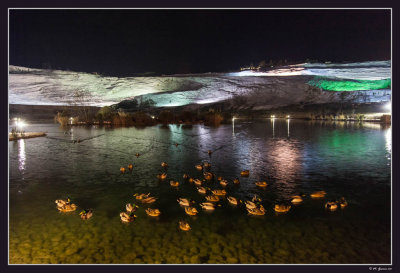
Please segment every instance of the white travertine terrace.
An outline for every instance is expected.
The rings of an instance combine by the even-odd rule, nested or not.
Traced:
[[[302,64],[283,67],[264,72],[246,71],[227,73],[215,73],[143,77],[109,77],[89,73],[55,70],[34,69],[9,65],[9,104],[46,105],[67,105],[72,101],[74,92],[78,90],[84,91],[91,95],[83,103],[95,106],[101,106],[114,104],[126,99],[131,99],[138,96],[153,99],[158,107],[179,106],[193,104],[203,104],[219,102],[239,97],[246,98],[246,104],[256,109],[267,109],[273,106],[280,106],[305,102],[321,103],[339,101],[339,95],[335,92],[323,91],[310,95],[310,86],[306,83],[315,76],[333,78],[337,80],[378,80],[391,78],[391,61],[378,61],[346,64]],[[390,99],[390,90],[372,91],[353,91],[348,98],[358,99],[361,95],[370,94],[369,101],[385,101]]]

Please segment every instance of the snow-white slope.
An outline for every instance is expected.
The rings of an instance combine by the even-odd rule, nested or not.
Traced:
[[[252,107],[256,109],[267,109],[272,107],[300,103],[321,103],[338,101],[343,99],[338,92],[324,91],[311,88],[307,82],[317,76],[333,78],[337,80],[378,80],[391,78],[391,65],[389,61],[382,62],[370,62],[346,64],[300,64],[263,72],[244,71],[231,73],[217,73],[182,75],[150,77],[108,77],[88,73],[54,70],[35,69],[13,66],[9,66],[9,104],[47,105],[58,105],[69,104],[73,98],[74,91],[84,91],[91,95],[86,98],[87,102],[82,102],[95,106],[110,105],[121,101],[139,96],[153,99],[159,107],[212,103],[232,99],[238,103],[242,103],[241,107]],[[390,100],[390,90],[381,90],[379,91],[355,91],[350,94],[346,95],[346,99],[374,101]],[[367,99],[364,94],[368,94]]]

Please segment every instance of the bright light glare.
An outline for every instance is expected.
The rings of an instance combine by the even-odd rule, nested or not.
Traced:
[[[22,128],[27,125],[23,120],[17,119],[16,123],[15,123],[18,128]]]
[[[391,112],[391,103],[390,102],[388,103],[383,107],[390,112]]]
[[[271,118],[275,118],[275,115],[271,115]]]
[[[290,118],[290,115],[287,115],[287,118]]]

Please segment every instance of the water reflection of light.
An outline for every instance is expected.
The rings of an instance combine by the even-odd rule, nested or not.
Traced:
[[[391,113],[391,102],[390,102],[386,104],[385,105],[384,107],[385,109],[388,113]]]
[[[278,186],[288,193],[291,194],[296,187],[296,183],[294,183],[296,177],[299,173],[301,165],[300,158],[300,153],[296,145],[286,140],[279,140],[278,142],[274,142],[270,147],[269,151],[269,157],[272,158],[272,167],[275,172],[275,176],[277,179]]]
[[[275,117],[273,117],[272,119],[271,117],[272,128],[273,138],[275,136],[274,132],[276,131],[274,131]]]
[[[387,129],[385,135],[386,145],[386,149],[388,153],[391,153],[392,149],[392,132],[391,127]]]
[[[214,142],[210,134],[210,129],[205,128],[204,125],[200,125],[199,127],[198,125],[198,133],[197,131],[198,137],[199,151],[199,155],[203,155],[205,150],[206,151],[209,150],[213,150],[212,145]]]
[[[20,139],[18,142],[18,151],[19,169],[20,171],[24,171],[25,169],[25,162],[26,158],[25,149],[25,141],[24,139]]]
[[[367,122],[363,122],[362,125],[362,127],[366,127],[367,128],[380,130],[381,128],[381,124],[379,123]]]
[[[290,136],[290,119],[287,119],[287,125],[288,139]]]
[[[232,132],[233,136],[235,133],[234,129],[235,125],[235,118],[232,118]]]

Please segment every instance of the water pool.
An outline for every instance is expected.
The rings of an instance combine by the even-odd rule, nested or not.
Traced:
[[[61,128],[56,124],[30,124],[25,131],[47,131],[47,137],[9,142],[9,263],[124,263],[207,263],[282,264],[391,263],[391,128],[375,124],[347,122],[330,122],[270,119],[261,121],[235,120],[234,124],[214,128],[201,125],[173,125],[138,128],[79,127]],[[181,178],[184,173],[202,179],[202,173],[193,167],[205,161],[211,162],[211,172],[228,180],[230,184],[226,188],[228,194],[247,201],[255,194],[261,197],[267,213],[261,217],[249,216],[244,206],[232,207],[224,198],[214,212],[202,211],[198,204],[206,200],[198,193],[195,186]],[[274,204],[287,201],[295,194],[305,194],[304,201],[285,214],[278,215],[273,211]],[[139,204],[136,221],[128,224],[120,222],[119,214],[128,202]],[[78,206],[77,211],[67,214],[58,213],[54,200],[68,197]],[[194,217],[188,216],[175,200],[180,197],[192,198],[200,214]],[[344,196],[348,202],[347,208],[331,212],[323,208],[326,201]],[[132,194],[149,192],[158,199],[154,204],[146,205],[136,201]],[[93,208],[94,216],[86,221],[80,220],[79,213],[84,208]],[[159,181],[155,175],[163,171],[161,161],[168,162],[167,181]],[[309,194],[320,189],[327,192],[326,198],[315,200],[310,198]],[[156,218],[148,217],[144,210],[148,207],[160,209],[161,215]],[[186,220],[192,228],[188,233],[178,229],[179,220]],[[134,165],[132,173],[121,174],[119,168],[130,163]],[[212,189],[222,189],[215,179],[205,184]],[[268,185],[265,190],[255,187],[255,181],[267,181]],[[182,182],[177,189],[169,185],[170,179]],[[240,171],[250,169],[250,177],[240,177]],[[240,186],[233,185],[232,180],[239,176]]]

